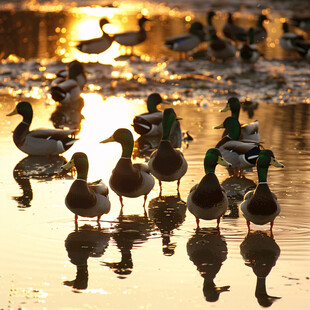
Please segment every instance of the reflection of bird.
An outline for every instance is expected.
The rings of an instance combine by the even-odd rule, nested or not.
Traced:
[[[266,29],[263,24],[265,20],[267,21],[268,19],[266,15],[262,14],[260,14],[258,18],[256,26],[252,29],[254,29],[254,43],[259,43],[263,41],[267,38],[267,33]]]
[[[182,57],[182,53],[186,53],[192,50],[198,46],[201,42],[205,40],[205,36],[203,28],[203,25],[199,22],[195,22],[190,25],[189,33],[179,35],[171,37],[165,39],[165,45],[168,49],[179,52],[180,54],[180,60]]]
[[[174,229],[178,227],[184,222],[186,213],[186,203],[176,196],[161,196],[163,197],[158,197],[151,200],[148,207],[149,213],[149,217],[153,220],[155,224],[159,229],[162,235],[162,246],[163,254],[169,256],[173,255],[176,245],[170,241],[170,237]]]
[[[209,37],[208,49],[209,55],[215,58],[215,59],[224,61],[231,58],[234,58],[236,53],[236,49],[235,48],[229,41],[219,38],[215,30],[211,30],[209,34],[210,38]]]
[[[106,18],[101,18],[99,21],[99,25],[102,32],[102,36],[97,38],[86,40],[80,41],[76,46],[77,49],[84,53],[93,54],[99,54],[105,51],[110,47],[113,42],[114,38],[106,33],[103,29],[104,24],[105,25],[110,23],[109,22]]]
[[[77,173],[77,178],[71,186],[65,200],[66,205],[69,210],[75,214],[75,224],[77,228],[78,216],[87,217],[97,217],[98,224],[100,227],[100,217],[110,211],[110,202],[108,196],[108,188],[101,180],[91,183],[87,183],[87,179],[89,166],[87,155],[81,152],[75,152],[68,163],[62,166],[62,169],[69,170],[73,167],[76,167]]]
[[[197,227],[199,227],[199,219],[210,220],[217,219],[217,228],[219,228],[220,219],[225,213],[228,207],[228,201],[227,196],[224,189],[220,184],[215,174],[215,168],[218,163],[224,166],[230,165],[223,159],[219,150],[214,148],[212,148],[207,151],[204,159],[204,163],[205,175],[202,179],[199,184],[197,184],[191,189],[187,199],[188,210],[196,217]]]
[[[222,30],[224,35],[229,39],[233,40],[234,41],[239,41],[246,42],[248,38],[248,30],[241,26],[235,25],[234,21],[233,20],[232,15],[229,11],[228,15],[228,19],[227,22],[224,26]]]
[[[74,136],[77,130],[44,129],[40,129],[29,131],[33,116],[33,110],[31,105],[27,102],[19,102],[16,107],[11,113],[7,114],[7,116],[18,114],[23,115],[23,121],[18,125],[14,131],[13,135],[13,139],[16,146],[22,151],[30,155],[39,155],[43,156],[50,155],[57,155],[62,153],[69,149],[73,144],[76,140]]]
[[[133,267],[133,263],[131,250],[137,247],[147,240],[150,234],[151,226],[149,220],[147,216],[131,215],[122,215],[118,217],[119,221],[115,228],[115,232],[113,232],[113,238],[115,242],[121,253],[121,262],[104,262],[103,264],[111,269],[122,278],[123,276],[131,274]]]
[[[147,37],[146,32],[144,27],[144,23],[150,20],[143,16],[138,20],[139,30],[137,31],[128,31],[121,33],[115,34],[114,36],[114,40],[121,45],[126,46],[130,46],[131,48],[131,54],[133,54],[133,50],[134,46],[144,42],[145,41]]]
[[[34,179],[44,181],[50,180],[54,177],[58,176],[61,171],[61,166],[67,161],[62,157],[57,156],[49,157],[38,157],[28,156],[18,162],[13,171],[13,176],[15,180],[19,185],[23,191],[23,195],[19,197],[12,197],[21,204],[19,207],[30,207],[30,204],[33,198],[33,194],[30,179]]]
[[[230,286],[217,287],[215,283],[214,284],[214,279],[219,271],[223,263],[227,257],[227,251],[228,253],[226,242],[223,236],[219,235],[218,231],[213,229],[204,229],[196,230],[195,234],[188,240],[187,245],[187,252],[190,259],[196,266],[199,272],[204,279],[203,290],[204,295],[207,301],[214,302],[218,300],[220,293],[224,292],[229,291]]]
[[[280,205],[277,199],[275,194],[271,192],[267,183],[267,174],[269,165],[284,168],[284,165],[280,163],[276,160],[272,151],[268,150],[262,150],[259,155],[257,162],[257,170],[259,182],[255,190],[248,192],[244,197],[244,199],[240,206],[242,212],[247,221],[248,229],[250,231],[250,222],[259,225],[263,225],[270,222],[270,229],[272,232],[272,229],[275,217],[280,213]]]
[[[250,140],[254,142],[259,142],[260,140],[260,136],[258,132],[259,121],[255,121],[248,124],[245,124],[241,125],[240,141],[241,140]],[[225,107],[219,111],[222,112],[231,111],[231,116],[239,120],[240,109],[241,105],[239,99],[236,97],[230,97]],[[227,133],[227,130],[225,130],[223,134],[224,137]]]
[[[170,137],[171,128],[178,118],[172,108],[168,108],[164,110],[162,123],[163,129],[163,135],[157,150],[152,153],[148,164],[150,168],[151,173],[159,180],[160,190],[160,197],[162,192],[162,181],[166,181],[169,182],[177,180],[177,190],[179,196],[179,189],[180,179],[183,177],[187,170],[187,163],[181,151],[174,149],[171,144]]]
[[[214,128],[218,129],[223,127],[228,131],[228,135],[223,138],[218,142],[216,146],[220,151],[225,160],[229,162],[234,170],[234,175],[237,176],[241,175],[242,169],[250,168],[254,166],[258,157],[260,149],[256,144],[239,141],[241,132],[241,127],[239,121],[233,117],[229,117],[225,119],[223,124]]]
[[[240,247],[241,254],[246,263],[245,264],[253,269],[253,271],[257,277],[257,280],[255,294],[259,304],[264,307],[268,307],[272,305],[272,303],[282,297],[269,296],[266,289],[266,278],[275,264],[280,254],[280,249],[274,239],[265,232],[261,231],[256,231],[254,232],[250,232],[245,238]]]
[[[69,281],[64,281],[64,285],[73,287],[75,289],[86,289],[88,285],[88,270],[87,261],[89,257],[101,257],[104,253],[109,243],[110,238],[110,234],[106,232],[95,230],[90,226],[86,225],[78,230],[69,234],[65,241],[65,246],[68,253],[71,263],[77,266],[77,271],[75,280]]]
[[[254,116],[254,109],[255,111],[258,107],[258,103],[256,102],[254,102],[248,99],[246,99],[242,104],[242,110],[247,112],[248,113],[248,117],[251,118]]]
[[[122,148],[122,155],[113,171],[109,181],[111,189],[119,196],[121,204],[121,214],[123,210],[123,201],[122,196],[134,198],[144,195],[144,203],[143,205],[144,209],[147,196],[154,186],[155,182],[154,178],[150,174],[150,170],[148,166],[143,164],[132,164],[131,156],[133,150],[134,142],[132,133],[127,129],[122,128],[115,131],[111,137],[100,142],[100,143],[117,142],[121,144]]]

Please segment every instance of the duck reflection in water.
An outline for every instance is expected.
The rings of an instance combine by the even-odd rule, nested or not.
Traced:
[[[203,293],[207,301],[214,302],[219,299],[219,295],[223,292],[229,291],[230,286],[217,287],[214,281],[214,279],[221,268],[222,264],[226,260],[228,252],[226,242],[223,236],[220,235],[218,230],[213,228],[200,228],[187,242],[187,252],[190,259],[196,266],[201,275],[204,279],[203,289]]]
[[[159,229],[162,235],[162,246],[163,254],[167,256],[172,256],[175,252],[176,243],[171,243],[170,237],[174,229],[178,227],[184,222],[186,214],[186,203],[177,196],[161,196],[163,197],[158,197],[151,200],[148,207],[149,213],[149,217],[153,220],[155,224]]]
[[[68,253],[71,263],[77,266],[77,271],[75,280],[69,281],[64,281],[63,284],[79,290],[86,289],[88,286],[88,268],[87,261],[89,257],[101,257],[104,253],[109,243],[110,237],[110,233],[108,232],[98,230],[89,225],[85,225],[77,230],[69,234],[65,241],[65,246]]]
[[[103,265],[108,267],[118,274],[120,279],[125,279],[127,275],[131,274],[133,269],[132,249],[136,248],[146,241],[148,240],[152,226],[147,216],[133,215],[120,215],[118,218],[119,221],[115,228],[115,231],[112,235],[121,254],[121,260],[118,262],[104,262]]]
[[[278,258],[280,254],[280,249],[278,245],[275,241],[272,234],[262,231],[257,231],[253,232],[249,232],[240,246],[241,255],[245,261],[246,265],[252,268],[254,273],[257,277],[255,296],[257,299],[259,304],[264,307],[268,307],[272,305],[275,300],[282,298],[280,297],[269,296],[266,289],[266,279],[271,270],[275,265]]]
[[[64,157],[58,156],[47,157],[39,156],[27,156],[17,163],[17,164],[13,170],[13,176],[15,180],[23,191],[23,195],[19,196],[13,196],[12,198],[18,202],[18,208],[27,208],[31,206],[31,202],[33,198],[33,193],[30,181],[30,179],[35,179],[41,181],[49,181],[56,177],[58,177],[60,172],[62,171],[61,167],[66,161]],[[63,174],[64,177],[67,174]]]

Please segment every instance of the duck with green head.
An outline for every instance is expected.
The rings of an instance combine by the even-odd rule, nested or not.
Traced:
[[[241,176],[242,170],[245,169],[250,168],[254,166],[258,157],[260,150],[258,143],[248,143],[240,141],[241,127],[239,122],[236,118],[232,117],[227,117],[223,124],[213,128],[215,129],[224,128],[227,130],[227,135],[218,142],[216,146],[220,151],[225,160],[231,164],[234,171],[234,176]]]
[[[121,144],[122,148],[122,152],[121,157],[112,172],[109,182],[111,189],[119,196],[121,204],[121,215],[123,210],[123,196],[133,198],[144,195],[144,203],[143,205],[144,209],[148,193],[153,189],[155,183],[154,179],[150,174],[150,170],[148,166],[144,164],[133,164],[131,158],[134,145],[133,135],[132,135],[131,131],[125,128],[120,128],[115,131],[112,136],[100,142],[100,143],[117,142]]]
[[[245,44],[240,47],[239,57],[241,61],[241,63],[252,64],[254,69],[254,65],[261,55],[256,46],[254,40],[254,28],[251,27],[248,31],[249,42]]]
[[[76,130],[47,129],[38,129],[30,131],[29,130],[33,117],[33,111],[32,107],[30,103],[22,101],[23,102],[19,102],[13,111],[6,116],[10,116],[18,114],[23,115],[23,120],[16,128],[13,133],[13,140],[16,146],[23,152],[29,155],[42,156],[50,156],[57,155],[61,154],[70,148],[74,143],[78,139],[75,139]]]
[[[240,140],[243,141],[247,141],[260,142],[260,136],[258,132],[259,123],[257,120],[248,124],[242,124],[241,127]],[[238,98],[236,97],[230,97],[225,107],[219,111],[222,112],[231,111],[231,116],[239,120],[239,116],[240,112],[241,104]],[[223,134],[223,137],[228,134],[226,130],[225,130]]]
[[[205,154],[204,163],[205,175],[199,183],[192,187],[188,196],[187,201],[188,210],[196,217],[197,229],[199,226],[199,219],[209,220],[216,219],[217,221],[217,228],[219,228],[220,219],[225,213],[229,205],[227,196],[225,191],[223,187],[221,186],[215,173],[215,169],[217,164],[225,166],[229,166],[230,164],[222,158],[221,153],[218,149],[214,148],[210,148]]]
[[[257,22],[255,27],[253,27],[254,33],[254,43],[259,43],[264,41],[267,37],[267,31],[265,27],[264,26],[264,21],[268,21],[269,20],[267,16],[263,14],[260,14],[258,17]]]
[[[267,175],[269,166],[272,165],[279,168],[284,168],[284,165],[277,161],[272,151],[270,150],[262,150],[259,155],[257,162],[257,168],[258,178],[259,182],[255,190],[248,192],[244,197],[244,199],[240,206],[242,212],[247,221],[248,230],[250,231],[250,222],[259,225],[263,225],[270,222],[270,230],[272,231],[274,220],[281,210],[280,205],[275,194],[271,192],[271,191],[267,183]]]
[[[170,137],[170,132],[172,127],[177,120],[182,118],[176,116],[175,112],[172,108],[168,108],[164,110],[162,123],[163,129],[163,135],[157,150],[152,153],[148,164],[151,172],[159,181],[160,189],[160,197],[162,192],[162,181],[170,182],[177,180],[177,190],[179,196],[179,191],[180,179],[183,177],[187,170],[187,163],[182,152],[178,150],[173,148],[171,144]]]
[[[235,24],[234,19],[233,21],[232,13],[229,12],[227,21],[222,30],[222,31],[225,36],[226,37],[231,40],[236,41],[246,42],[248,38],[247,35],[247,29],[241,26]]]
[[[101,180],[91,183],[87,183],[87,181],[89,166],[88,158],[86,154],[81,152],[75,152],[69,162],[61,167],[65,170],[69,170],[74,167],[77,169],[77,177],[71,186],[65,199],[65,203],[68,209],[75,214],[75,224],[78,229],[78,216],[87,217],[97,217],[97,222],[100,228],[100,219],[103,214],[107,214],[110,210],[110,203],[108,195],[108,188]]]

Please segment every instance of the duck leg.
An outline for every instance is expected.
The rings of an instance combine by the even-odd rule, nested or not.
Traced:
[[[145,206],[147,198],[147,195],[144,195],[144,201],[143,206],[144,212],[144,216],[147,217],[147,214]]]
[[[159,186],[160,188],[159,197],[162,198],[162,183],[159,179]]]
[[[120,201],[121,205],[121,208],[119,216],[122,216],[123,214],[123,206],[124,208],[123,200],[122,196],[119,196]]]
[[[196,217],[197,230],[198,228],[199,230],[199,223],[200,221],[198,217]]]
[[[75,230],[78,231],[78,215],[75,215]]]
[[[250,221],[247,221],[248,232],[250,232]]]
[[[273,233],[272,229],[273,229],[274,222],[273,220],[270,224],[270,231],[272,235]]]
[[[101,227],[100,222],[101,215],[99,215],[97,219],[98,228],[100,231]]]
[[[180,197],[179,187],[180,185],[180,178],[177,182],[177,193],[179,199]]]

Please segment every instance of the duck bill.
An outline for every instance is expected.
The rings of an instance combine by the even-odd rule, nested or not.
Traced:
[[[225,112],[230,111],[230,106],[228,103],[224,108],[219,110],[219,112]]]
[[[65,170],[69,170],[73,168],[75,165],[74,166],[74,162],[75,161],[71,160],[65,164],[60,167]]]
[[[218,159],[217,163],[221,165],[226,167],[230,167],[232,165],[230,163],[225,160],[224,159],[224,158],[219,156]]]
[[[178,117],[177,115],[176,120],[183,120],[183,118],[179,116]]]
[[[284,168],[284,165],[276,160],[276,159],[272,157],[271,160],[270,164],[276,167],[283,168]]]
[[[115,141],[113,136],[110,137],[100,142],[101,143],[105,143],[114,142]]]
[[[11,112],[6,115],[6,116],[10,116],[18,114],[17,108],[16,108]]]
[[[223,124],[221,124],[217,126],[213,126],[213,129],[220,129],[225,128]]]

